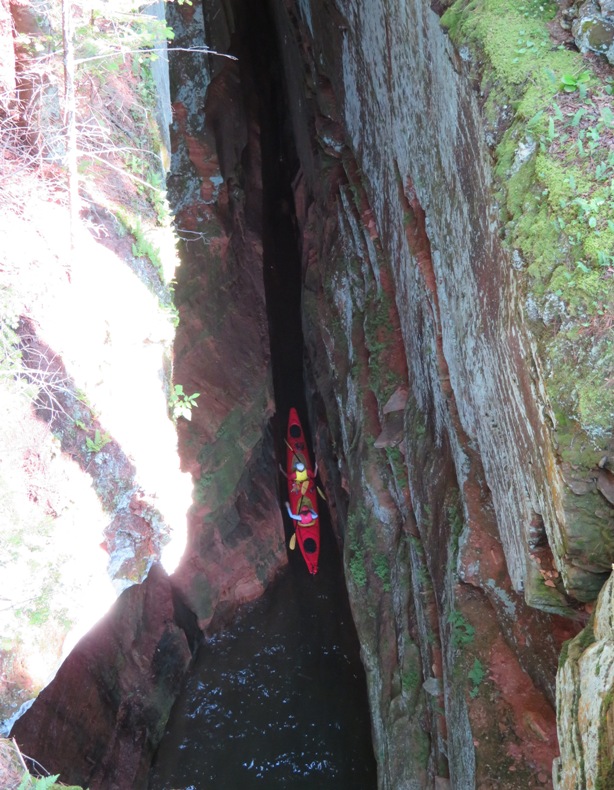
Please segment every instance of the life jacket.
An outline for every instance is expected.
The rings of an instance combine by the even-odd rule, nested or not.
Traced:
[[[297,515],[300,515],[301,519],[301,524],[304,525],[308,525],[314,522],[314,519],[312,515],[311,511],[304,512],[306,513],[301,512]]]
[[[295,469],[295,480],[300,483],[306,481],[308,478],[308,472],[306,467],[305,469],[301,471],[297,469]]]

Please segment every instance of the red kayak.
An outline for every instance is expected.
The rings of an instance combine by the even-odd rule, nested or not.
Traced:
[[[309,455],[302,427],[296,409],[291,407],[289,415],[287,437],[287,461],[286,468],[288,483],[288,500],[299,547],[311,574],[317,574],[320,545],[320,532],[315,475]]]

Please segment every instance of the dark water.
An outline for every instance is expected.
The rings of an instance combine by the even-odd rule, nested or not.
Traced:
[[[152,772],[149,790],[177,790],[307,788],[315,790],[370,790],[377,785],[370,735],[365,681],[335,546],[328,530],[324,530],[320,573],[311,578],[297,552],[292,555],[289,569],[258,603],[243,608],[230,629],[208,640],[199,651],[195,667],[173,711]]]

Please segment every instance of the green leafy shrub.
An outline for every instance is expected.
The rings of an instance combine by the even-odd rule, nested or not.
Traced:
[[[200,393],[193,393],[191,396],[186,394],[181,384],[175,384],[173,390],[169,398],[169,406],[171,411],[172,417],[174,421],[181,417],[187,420],[191,420],[191,413],[193,408],[197,406],[196,400],[200,397]]]
[[[111,441],[111,437],[106,433],[101,433],[99,429],[96,429],[94,437],[86,437],[86,447],[89,452],[98,453]]]

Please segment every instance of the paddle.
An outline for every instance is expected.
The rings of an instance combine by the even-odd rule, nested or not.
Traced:
[[[293,533],[290,539],[289,544],[289,548],[290,550],[294,550],[296,545],[296,533]]]
[[[294,449],[289,443],[285,437],[284,436],[284,441],[286,445],[291,451],[297,460],[297,461],[301,461],[301,459],[298,455]]]

